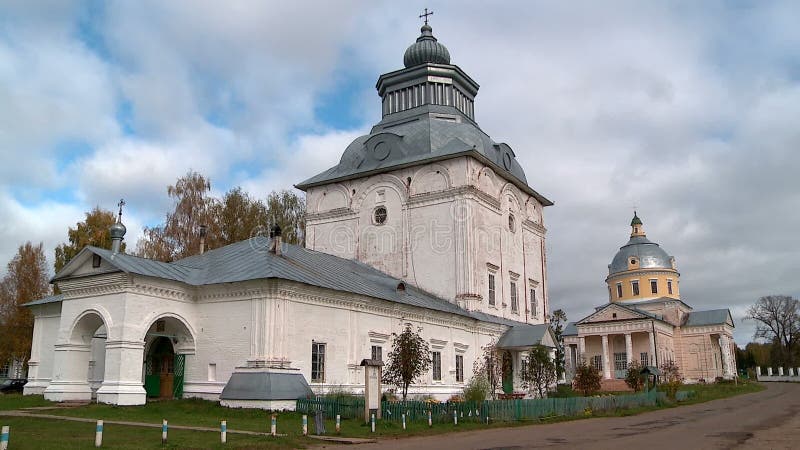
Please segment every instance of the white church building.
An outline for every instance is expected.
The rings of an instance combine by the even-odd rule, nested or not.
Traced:
[[[504,352],[504,391],[523,392],[518,375],[524,351],[536,344],[555,346],[549,325],[543,208],[553,204],[528,185],[525,174],[509,145],[494,142],[475,122],[474,101],[479,85],[455,64],[426,23],[418,40],[405,51],[404,68],[378,77],[377,89],[383,105],[382,118],[369,133],[351,142],[336,166],[296,185],[307,194],[306,248],[281,242],[279,229],[270,237],[254,238],[168,263],[140,258],[117,251],[126,230],[120,220],[112,229],[113,249],[85,248],[52,279],[62,294],[28,303],[36,318],[26,394],[41,394],[55,401],[88,400],[124,405],[143,404],[148,397],[197,397],[222,401],[225,405],[292,409],[296,398],[333,389],[362,390],[364,377],[360,363],[365,358],[386,359],[393,334],[407,323],[420,328],[432,351],[432,368],[409,392],[445,399],[462,391],[484,346],[493,342]]]

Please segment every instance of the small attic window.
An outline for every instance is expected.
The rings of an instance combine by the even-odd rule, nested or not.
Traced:
[[[632,258],[630,261],[630,264],[635,265],[637,263],[636,259]]]
[[[397,291],[399,292],[403,292],[406,290],[406,286],[404,282],[399,282],[397,286]]]
[[[101,264],[101,259],[100,255],[96,254],[93,254],[92,261],[92,267],[95,268],[99,268]]]
[[[612,318],[617,318],[617,313],[612,313]]]

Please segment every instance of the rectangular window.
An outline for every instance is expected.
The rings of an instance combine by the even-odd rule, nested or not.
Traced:
[[[618,298],[622,298],[623,294],[622,289],[622,285],[621,283],[617,283],[616,288],[617,286],[617,296]]]
[[[536,291],[533,289],[530,290],[531,306],[531,313],[532,317],[538,317],[538,308],[536,295]]]
[[[488,301],[489,305],[493,306],[496,304],[495,300],[496,296],[495,292],[495,275],[491,273],[488,276],[488,284],[489,288],[488,295]]]
[[[636,281],[631,281],[632,290],[632,294],[633,296],[637,296],[640,295],[639,287],[639,283],[638,280],[634,280]]]
[[[1,366],[0,367],[0,378],[7,378],[9,377],[10,367],[10,363],[6,363]]]
[[[216,364],[215,363],[211,363],[209,364],[208,365],[208,381],[212,382],[217,380]]]
[[[463,355],[456,355],[456,360],[455,358],[456,366],[456,381],[459,382],[463,382],[464,380],[463,367]]]
[[[325,359],[326,343],[312,342],[312,355],[311,382],[325,382]]]
[[[614,353],[614,361],[615,371],[622,371],[627,370],[627,366],[626,355],[625,353]]]
[[[432,361],[433,381],[441,381],[441,352],[435,351],[432,354]]]
[[[371,348],[371,359],[373,360],[382,361],[382,348],[381,346],[373,345]]]
[[[658,292],[657,280],[650,280],[651,293],[653,294],[657,294]]]
[[[640,355],[640,362],[642,366],[646,366],[650,365],[649,362],[648,353],[646,352],[641,352]]]
[[[518,312],[518,304],[517,291],[516,282],[511,281],[510,284],[511,306],[511,310],[514,314]]]
[[[667,280],[667,286],[668,294],[671,295],[673,294],[672,280]]]
[[[592,357],[592,364],[596,370],[597,370],[602,373],[604,371],[603,367],[602,356],[600,355],[596,355]]]

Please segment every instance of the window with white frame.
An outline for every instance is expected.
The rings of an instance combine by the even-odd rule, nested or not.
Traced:
[[[488,275],[488,304],[493,307],[496,303],[495,274],[491,272]]]
[[[441,352],[437,351],[432,351],[432,377],[433,381],[441,381],[442,377],[441,376]]]
[[[632,294],[633,296],[637,296],[640,295],[639,285],[639,281],[638,280],[634,280],[632,281],[631,282]]]
[[[657,294],[658,292],[658,286],[657,279],[651,279],[650,282],[651,293],[653,294]]]
[[[371,348],[371,359],[373,360],[382,361],[382,347],[378,345],[372,345]]]
[[[517,286],[515,281],[511,281],[510,284],[511,307],[512,314],[513,313],[518,313],[518,305]]]
[[[324,343],[312,341],[312,353],[311,382],[325,382],[325,362],[326,344]]]
[[[464,380],[463,365],[464,367],[463,360],[463,355],[456,355],[455,360],[456,374],[456,381],[459,382],[463,382]]]
[[[640,362],[642,366],[647,366],[649,365],[649,361],[648,354],[647,352],[641,352],[640,355]]]

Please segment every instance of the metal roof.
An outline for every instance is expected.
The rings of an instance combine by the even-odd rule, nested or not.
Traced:
[[[20,305],[23,306],[27,306],[27,307],[40,305],[44,304],[61,302],[65,296],[62,294],[57,295],[49,296]]]
[[[551,333],[551,339],[554,343],[555,339],[552,334],[552,330],[547,323],[534,325],[526,324],[513,326],[500,337],[497,342],[496,347],[503,349],[512,348],[531,347],[537,345],[547,345],[542,342],[547,333]]]
[[[569,336],[578,335],[578,331],[575,322],[569,322],[564,329],[562,333],[562,336]]]
[[[246,240],[170,263],[160,262],[95,247],[87,247],[82,251],[96,254],[120,270],[129,273],[180,282],[192,286],[199,286],[262,279],[283,279],[319,287],[358,294],[393,302],[454,314],[486,322],[515,326],[523,323],[475,311],[468,311],[453,303],[417,288],[406,281],[395,278],[359,261],[346,259],[283,242],[280,257],[268,251],[270,240],[260,236]],[[70,278],[66,270],[68,266],[54,277],[54,281]],[[406,285],[404,290],[397,288],[400,281]]]
[[[260,372],[234,372],[226,384],[220,396],[221,400],[291,400],[314,395],[302,374],[259,371]]]
[[[638,267],[643,269],[660,268],[672,269],[672,257],[665,252],[658,244],[653,242],[642,236],[632,236],[626,245],[622,246],[613,259],[609,267],[609,275],[629,270],[628,269],[628,259],[634,255],[639,261]]]
[[[716,310],[694,311],[689,313],[683,325],[685,327],[722,324],[729,323],[733,326],[733,321],[729,309],[714,309]]]

